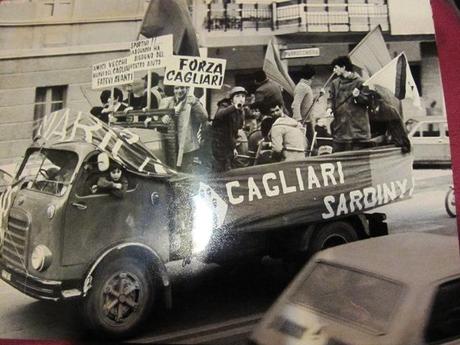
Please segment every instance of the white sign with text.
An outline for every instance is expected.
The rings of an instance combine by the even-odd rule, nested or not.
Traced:
[[[130,49],[131,55],[128,56],[128,63],[132,65],[132,70],[133,72],[165,67],[166,59],[169,59],[173,53],[173,34],[167,35],[131,42]]]
[[[190,56],[171,56],[166,63],[166,70],[164,78],[164,84],[169,85],[188,86],[215,89],[219,89],[222,87],[224,79],[226,63],[226,59],[208,58],[202,58]]]
[[[133,73],[127,57],[123,57],[96,64],[92,66],[92,89],[98,89],[110,87],[119,85],[128,84],[132,83],[134,79]]]

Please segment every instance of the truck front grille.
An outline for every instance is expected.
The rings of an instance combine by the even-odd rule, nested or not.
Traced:
[[[2,248],[2,257],[6,264],[18,268],[22,271],[26,270],[26,255],[28,234],[30,226],[30,220],[25,212],[14,207],[10,212],[8,220],[8,226],[4,238],[4,242]]]

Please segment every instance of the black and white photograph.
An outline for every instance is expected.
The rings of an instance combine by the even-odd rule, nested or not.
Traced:
[[[454,1],[445,0],[153,0],[0,0],[0,345],[34,340],[48,344],[98,344],[102,343],[262,345],[289,344],[457,344],[460,340],[460,257],[449,126],[442,77],[432,6],[441,2],[460,20]]]

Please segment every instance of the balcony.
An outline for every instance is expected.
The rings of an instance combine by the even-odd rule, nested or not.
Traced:
[[[302,32],[307,33],[322,33],[367,32],[377,25],[381,25],[383,31],[390,31],[387,0],[301,0],[279,1],[270,3],[247,3],[249,0],[241,0],[230,3],[222,1],[204,4],[202,9],[203,17],[194,22],[200,27],[200,35],[207,46],[213,46],[212,42],[218,45],[224,45],[231,41],[221,42],[217,39],[238,37],[244,40],[250,37],[255,38],[260,44],[260,38],[276,35],[289,34]]]

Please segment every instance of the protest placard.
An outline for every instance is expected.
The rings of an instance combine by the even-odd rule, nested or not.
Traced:
[[[96,64],[92,66],[92,89],[99,89],[114,86],[132,83],[134,79],[133,73],[127,57],[123,57]]]
[[[167,60],[164,81],[164,85],[172,85],[191,86],[215,89],[220,89],[223,85],[226,63],[226,59],[206,58],[201,58],[189,56],[172,56]]]
[[[173,52],[173,35],[169,34],[148,39],[140,40],[131,42],[130,50],[131,54],[128,58],[128,63],[132,65],[132,72],[138,71],[147,70],[158,68],[161,68],[165,66],[165,60],[172,56]]]

